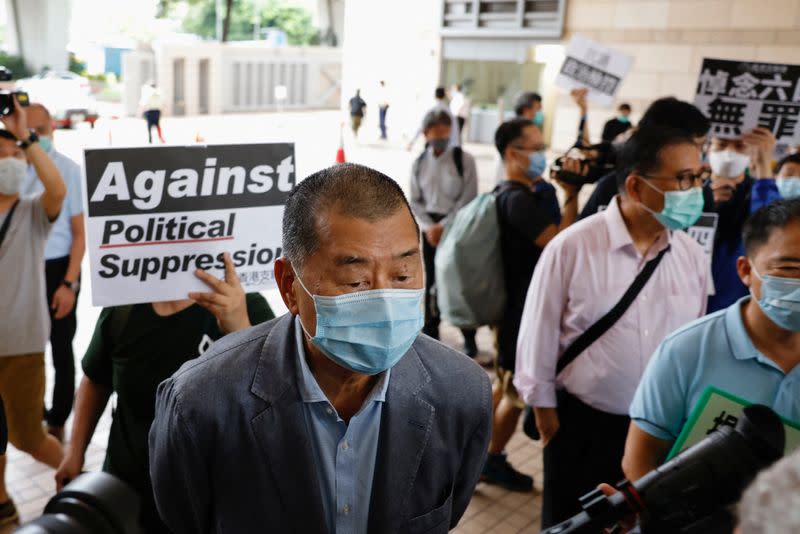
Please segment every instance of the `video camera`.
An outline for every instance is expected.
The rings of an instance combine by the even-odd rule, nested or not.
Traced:
[[[646,475],[635,483],[625,481],[617,487],[618,492],[607,497],[598,489],[581,498],[582,512],[562,523],[545,530],[541,534],[592,534],[615,525],[621,520],[638,513],[642,533],[648,534],[693,534],[732,531],[733,518],[726,508],[739,500],[743,491],[760,471],[782,457],[785,444],[785,431],[780,419],[768,406],[752,405],[745,409],[735,428],[722,426],[702,441]]]
[[[604,142],[593,145],[575,145],[563,155],[556,159],[551,168],[554,178],[565,183],[577,186],[596,183],[602,177],[614,170],[616,162],[616,152],[612,144],[608,142]],[[580,173],[571,172],[564,169],[564,162],[567,158],[578,160],[580,164]]]
[[[48,502],[42,516],[18,528],[13,534],[142,534],[139,525],[139,496],[127,485],[112,475],[100,472],[82,474],[66,486]]]
[[[14,109],[14,96],[16,95],[18,101],[21,106],[26,107],[30,104],[29,96],[26,92],[20,91],[16,91],[0,90],[0,116],[7,116],[13,113]],[[13,72],[4,66],[0,66],[0,82],[12,81],[13,77]]]

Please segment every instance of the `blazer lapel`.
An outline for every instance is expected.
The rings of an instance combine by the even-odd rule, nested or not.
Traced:
[[[369,521],[369,532],[396,532],[408,518],[408,502],[429,436],[435,411],[434,407],[417,394],[431,381],[413,345],[410,350],[392,370],[381,421],[381,426],[372,492]]]
[[[255,440],[259,443],[276,485],[285,515],[294,525],[294,531],[306,534],[323,534],[327,531],[319,485],[315,483],[317,479],[313,454],[306,427],[303,406],[296,384],[296,374],[295,363],[298,356],[296,348],[293,316],[287,315],[276,324],[265,342],[251,389],[252,393],[267,402],[267,408],[251,420]]]

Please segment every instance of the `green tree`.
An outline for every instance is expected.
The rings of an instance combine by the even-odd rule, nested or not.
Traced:
[[[226,10],[229,14],[223,24],[227,31],[223,30],[224,40],[233,41],[253,39],[256,27],[280,29],[286,32],[289,45],[310,45],[319,43],[319,31],[313,26],[310,14],[303,8],[286,5],[282,0],[268,0],[261,2],[250,0],[227,0]],[[183,19],[183,30],[208,39],[216,39],[216,0],[190,0],[187,16]],[[162,0],[162,12],[168,12],[170,0]]]

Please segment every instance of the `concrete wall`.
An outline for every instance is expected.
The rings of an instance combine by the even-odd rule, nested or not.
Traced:
[[[66,50],[69,36],[70,2],[63,0],[6,0],[6,9],[8,21],[7,34],[7,48],[10,53],[23,55],[28,67],[37,72],[46,67],[56,70],[66,70],[68,65],[68,54]],[[19,29],[15,26],[19,21]]]
[[[800,0],[568,0],[564,41],[576,32],[630,54],[635,58],[633,69],[620,88],[619,101],[629,101],[634,108],[634,117],[638,117],[654,98],[670,95],[690,101],[693,96],[703,57],[774,62],[800,63]],[[577,115],[566,95],[560,95],[556,104],[557,114],[552,143],[557,147],[573,142]],[[591,111],[590,124],[593,138],[599,138],[603,122],[613,115],[613,109]]]

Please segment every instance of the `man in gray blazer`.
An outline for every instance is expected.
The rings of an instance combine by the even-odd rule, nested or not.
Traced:
[[[401,189],[391,178],[363,166],[344,164],[318,172],[297,185],[287,200],[283,225],[284,256],[275,263],[275,276],[289,315],[221,339],[200,358],[188,363],[159,387],[155,418],[150,435],[150,467],[156,503],[165,523],[177,534],[269,532],[326,533],[444,533],[456,525],[467,507],[486,456],[491,424],[491,389],[486,373],[467,357],[421,334],[424,279],[418,229]]]

